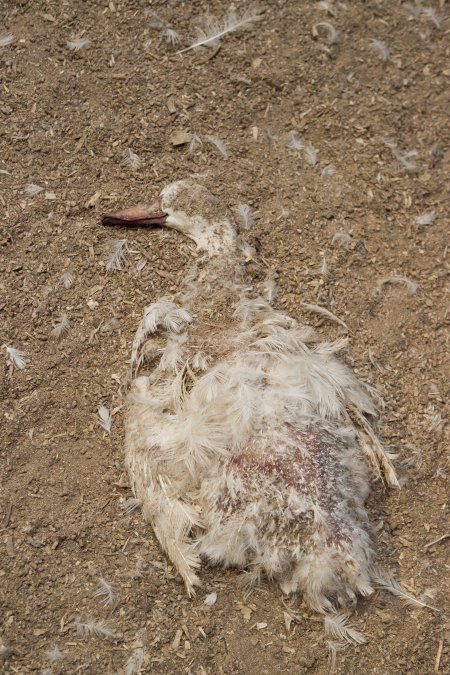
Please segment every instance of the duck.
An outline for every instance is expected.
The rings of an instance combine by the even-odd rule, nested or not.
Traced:
[[[264,288],[249,286],[245,276],[249,250],[230,210],[197,176],[172,182],[146,205],[105,214],[102,221],[105,226],[168,227],[192,241],[195,261],[181,288],[170,297],[163,297],[145,307],[131,349],[131,380],[125,410],[125,457],[132,490],[161,547],[183,581],[188,595],[195,595],[204,563],[239,570],[249,588],[265,579],[275,582],[285,595],[299,594],[311,609],[324,615],[354,606],[360,596],[369,596],[374,590],[375,552],[374,537],[366,504],[374,478],[398,488],[392,457],[383,447],[376,433],[379,410],[376,393],[347,366],[340,354],[347,345],[347,337],[326,341],[311,326],[301,323],[276,308]]]

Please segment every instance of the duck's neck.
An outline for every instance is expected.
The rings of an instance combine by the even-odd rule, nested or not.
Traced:
[[[226,346],[225,334],[235,325],[234,313],[238,304],[243,285],[243,262],[240,255],[233,246],[211,257],[207,254],[199,255],[196,263],[187,275],[183,287],[174,299],[179,304],[189,311],[193,318],[193,322],[189,330],[190,336],[189,340],[195,348],[219,357],[218,345]]]

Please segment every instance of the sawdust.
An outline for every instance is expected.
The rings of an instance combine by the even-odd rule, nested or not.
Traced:
[[[257,286],[271,268],[280,285],[277,306],[335,338],[344,329],[304,310],[301,303],[323,306],[346,322],[352,340],[347,359],[362,377],[378,388],[385,402],[382,435],[395,452],[403,490],[389,492],[376,485],[369,507],[378,539],[378,559],[415,595],[436,587],[432,604],[443,610],[448,596],[448,456],[448,309],[444,301],[448,276],[448,103],[448,27],[446,2],[432,3],[442,17],[440,29],[427,12],[410,19],[407,4],[382,0],[330,3],[336,17],[312,2],[263,2],[264,18],[244,32],[224,36],[219,49],[175,55],[176,48],[145,18],[146,3],[129,0],[105,2],[4,1],[0,33],[13,33],[1,46],[0,152],[1,252],[0,343],[23,350],[28,367],[14,370],[5,356],[0,372],[2,406],[0,564],[2,672],[172,673],[327,673],[329,663],[321,625],[296,599],[285,606],[276,588],[266,584],[246,598],[236,572],[205,568],[199,596],[190,600],[136,510],[124,516],[123,507],[131,495],[123,468],[120,385],[127,371],[132,338],[145,304],[176,292],[193,262],[192,246],[175,233],[159,230],[112,231],[99,225],[100,213],[150,200],[168,182],[192,173],[211,172],[217,195],[233,208],[242,202],[256,209],[255,224],[247,235],[262,262],[249,261],[247,270]],[[351,622],[369,641],[336,654],[336,673],[426,673],[448,668],[447,614],[403,607],[397,599],[379,592],[361,604]],[[180,48],[192,43],[194,18],[209,10],[223,17],[223,3],[198,1],[150,3],[181,36]],[[106,272],[104,259],[112,240],[128,237],[127,265],[122,271]],[[203,140],[210,136],[223,140],[230,155],[225,159],[213,142],[173,145],[173,134],[180,129]],[[107,578],[118,596],[113,609],[96,596],[98,577]],[[411,295],[401,284],[377,284],[393,276],[410,278],[420,286]],[[100,426],[97,411],[101,404],[113,412],[111,435]],[[329,45],[327,31],[312,28],[325,19],[339,31],[336,42]],[[382,62],[369,40],[385,40],[390,60]],[[63,314],[70,325],[57,340],[51,334]],[[291,130],[310,150],[293,149]],[[430,211],[436,216],[424,225],[418,217]],[[215,592],[218,600],[210,607],[202,601]],[[77,635],[76,622],[89,626]]]

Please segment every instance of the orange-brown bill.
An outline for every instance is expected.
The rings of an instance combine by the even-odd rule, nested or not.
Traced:
[[[161,198],[157,198],[152,203],[147,206],[139,206],[104,214],[102,218],[102,225],[109,226],[142,227],[157,226],[164,226],[168,215],[161,209]]]

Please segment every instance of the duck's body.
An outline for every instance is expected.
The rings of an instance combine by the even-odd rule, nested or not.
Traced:
[[[302,591],[311,606],[322,612],[353,603],[357,594],[370,594],[373,552],[365,503],[369,490],[368,459],[395,484],[395,475],[369,424],[377,412],[367,389],[334,354],[345,346],[345,340],[320,344],[311,328],[298,327],[295,321],[273,309],[267,301],[246,291],[241,284],[240,244],[231,221],[211,194],[190,181],[181,181],[166,188],[158,202],[159,214],[168,214],[165,224],[189,235],[206,255],[177,297],[147,306],[133,346],[133,369],[142,371],[147,365],[150,374],[136,376],[131,387],[126,416],[126,459],[133,489],[157,537],[191,593],[198,581],[197,572],[202,559],[247,570],[251,581],[263,574],[278,581],[284,592]]]

